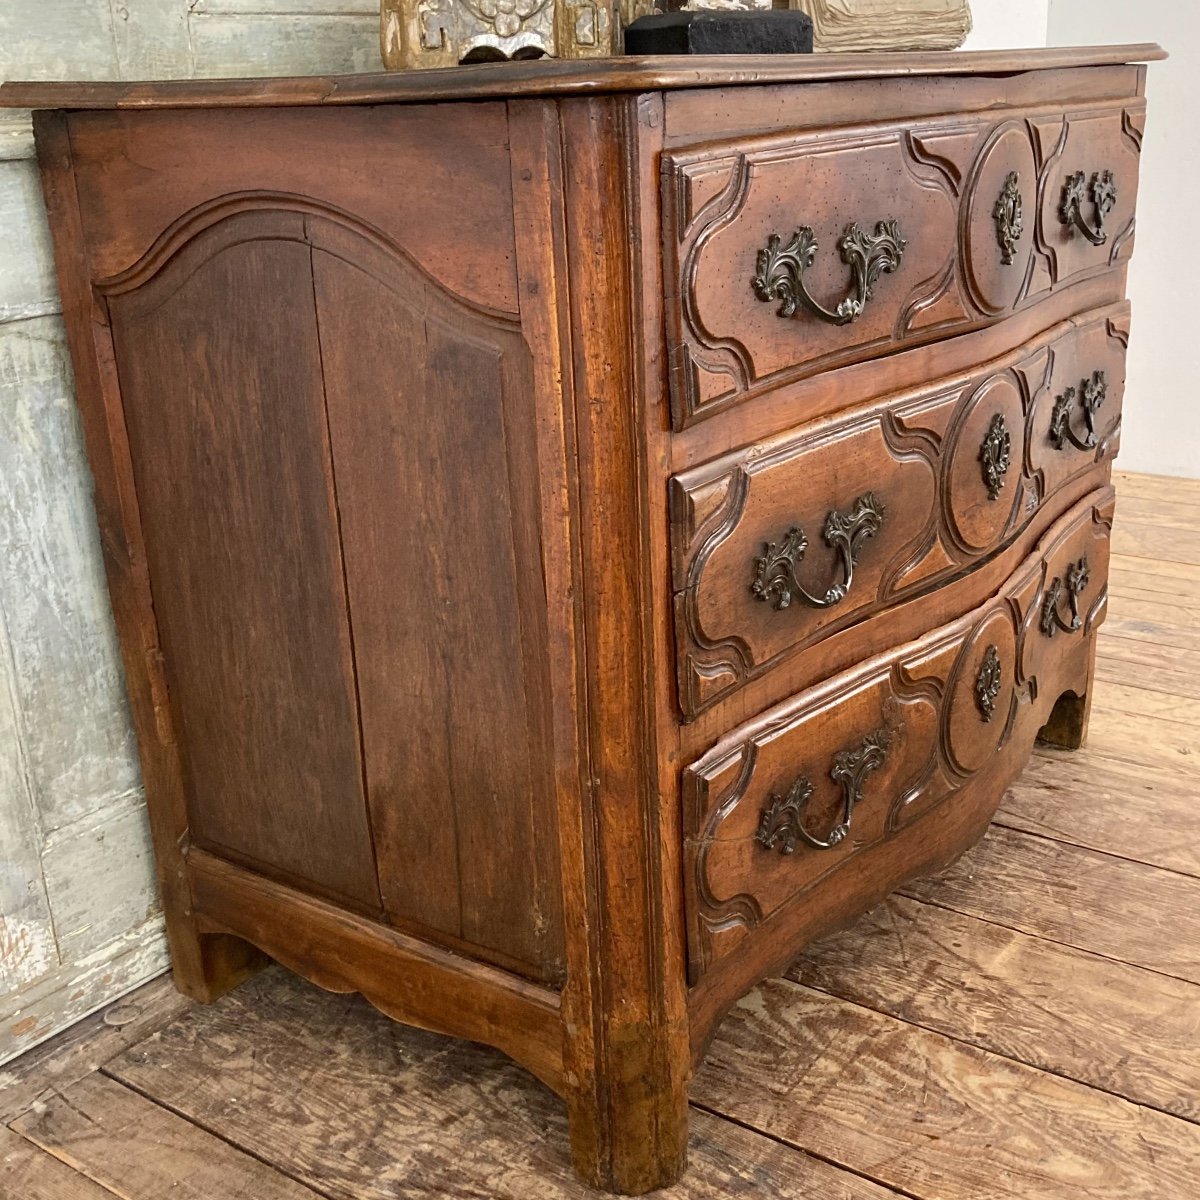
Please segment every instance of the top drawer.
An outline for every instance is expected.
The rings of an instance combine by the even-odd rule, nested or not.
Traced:
[[[739,139],[663,156],[667,315],[673,419],[676,429],[775,387],[827,369],[991,322],[1072,282],[1103,271],[1130,255],[1144,103],[1133,101],[1071,111],[1027,110],[998,122],[990,115],[815,131],[767,139]]]

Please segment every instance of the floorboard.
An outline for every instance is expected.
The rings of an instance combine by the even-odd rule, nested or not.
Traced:
[[[0,1124],[0,1196],[7,1200],[112,1200],[120,1194],[112,1192]]]
[[[99,1073],[86,1077],[15,1121],[11,1131],[127,1200],[288,1200],[314,1200],[315,1193],[163,1107]]]
[[[29,1108],[94,1071],[108,1059],[127,1047],[142,1040],[192,1006],[193,1002],[177,992],[167,975],[143,985],[117,1002],[77,1023],[53,1039],[33,1049],[0,1069],[0,1123],[10,1122]]]
[[[595,1194],[575,1182],[568,1162],[565,1119],[561,1103],[542,1085],[495,1051],[394,1024],[356,997],[332,996],[275,969],[242,986],[216,1006],[194,1009],[152,1039],[121,1054],[105,1068],[113,1078],[154,1098],[199,1126],[273,1164],[332,1200],[394,1200],[398,1197],[485,1197],[500,1200],[593,1200]],[[664,1199],[716,1200],[736,1196],[888,1200],[891,1192],[731,1122],[698,1112],[692,1126],[689,1173],[683,1185],[657,1194]]]
[[[1200,479],[1185,479],[1176,477],[1118,470],[1114,472],[1114,481],[1122,501],[1126,499],[1147,499],[1166,503],[1185,502],[1200,504]],[[1196,522],[1200,526],[1200,516]]]
[[[1139,559],[1164,560],[1200,566],[1200,529],[1185,529],[1122,518],[1119,514],[1114,523],[1112,542],[1113,553]]]
[[[1182,704],[1177,697],[1140,687],[1110,683],[1097,690],[1092,707],[1093,713],[1121,713],[1129,716],[1152,719],[1140,723],[1143,730],[1153,730],[1155,722],[1165,719],[1176,725],[1181,725],[1196,729],[1200,728],[1200,713],[1197,706]],[[1103,748],[1103,742],[1088,731],[1088,752],[1092,753]],[[1200,611],[1196,616],[1200,622]]]
[[[1200,808],[1195,781],[1163,768],[1152,770],[1116,759],[1046,749],[1038,752],[1021,778],[1008,790],[997,816],[995,824],[1182,874],[1200,877]]]
[[[789,971],[790,979],[984,1049],[1191,1120],[1200,1120],[1200,986],[1120,963],[896,895],[850,929],[815,944]]]
[[[901,893],[1020,931],[1200,984],[1200,879],[993,824],[982,842],[941,875],[913,881]]]
[[[1103,683],[1114,683],[1158,691],[1177,698],[1181,706],[1200,699],[1200,651],[1169,647],[1131,638],[1108,635],[1099,642],[1096,667],[1096,679]]]
[[[771,980],[742,1001],[725,1021],[692,1088],[699,1103],[902,1191],[929,1200],[983,1200],[1082,1197],[1092,1200],[1179,1200],[1200,1195],[1200,1128],[1193,1124],[785,980]]]

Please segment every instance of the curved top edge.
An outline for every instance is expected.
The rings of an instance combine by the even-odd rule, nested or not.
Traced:
[[[809,55],[634,56],[592,60],[543,60],[480,64],[423,70],[283,78],[201,79],[149,82],[8,82],[0,85],[0,108],[81,109],[229,108],[402,103],[652,91],[689,88],[933,75],[982,75],[1015,74],[1031,70],[1151,62],[1168,57],[1159,44],[1147,43],[1119,46],[1044,48],[998,51],[943,51],[912,53],[825,53]]]

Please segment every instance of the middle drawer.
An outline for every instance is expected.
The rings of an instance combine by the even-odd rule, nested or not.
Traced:
[[[1123,304],[1072,319],[969,377],[944,380],[916,392],[891,396],[734,452],[671,478],[671,532],[680,709],[689,720],[792,654],[878,611],[967,571],[1011,541],[1040,514],[1051,520],[1055,492],[1116,452],[1125,374],[1129,306]]]

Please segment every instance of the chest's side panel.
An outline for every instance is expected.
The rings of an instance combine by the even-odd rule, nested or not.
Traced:
[[[173,718],[183,763],[190,836],[198,845],[243,865],[382,917],[404,930],[540,979],[561,976],[561,906],[547,728],[546,617],[539,551],[539,480],[530,384],[532,356],[518,313],[510,168],[504,105],[477,105],[383,110],[77,114],[71,125],[91,276],[109,314]]]

